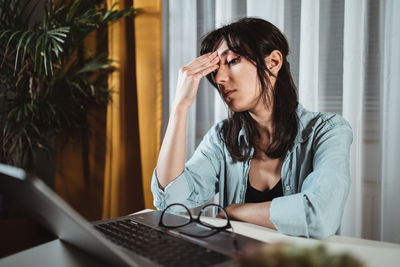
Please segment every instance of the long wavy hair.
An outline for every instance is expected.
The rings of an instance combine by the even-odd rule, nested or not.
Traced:
[[[267,21],[256,18],[243,18],[238,21],[215,30],[209,33],[202,39],[200,53],[203,54],[214,51],[218,48],[222,41],[225,41],[229,49],[233,52],[252,61],[256,65],[258,77],[261,89],[260,98],[267,106],[268,103],[267,96],[272,96],[273,106],[273,117],[275,129],[271,142],[264,153],[271,158],[283,158],[291,147],[292,149],[298,130],[298,120],[296,112],[298,104],[297,88],[294,83],[290,70],[290,65],[287,59],[289,48],[287,40],[277,27]],[[248,111],[240,112],[234,112],[230,109],[228,118],[223,123],[221,131],[221,137],[225,144],[233,159],[239,161],[246,161],[250,156],[251,148],[255,148],[255,141],[260,135],[256,127],[256,122],[251,116]],[[267,74],[274,76],[267,67],[265,61],[265,57],[275,50],[281,51],[283,59],[283,64],[276,78],[275,88],[273,88]],[[239,133],[242,128],[245,130],[247,142],[239,142],[238,137]],[[208,80],[218,91],[218,86],[214,79],[213,72],[206,76]]]

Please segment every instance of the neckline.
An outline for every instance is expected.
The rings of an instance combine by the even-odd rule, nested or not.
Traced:
[[[248,188],[249,188],[254,191],[257,192],[261,193],[272,192],[277,190],[278,187],[282,185],[282,178],[280,178],[278,182],[272,187],[274,188],[263,190],[265,191],[260,191],[253,187],[250,183],[250,179],[249,178],[247,183],[248,184]]]

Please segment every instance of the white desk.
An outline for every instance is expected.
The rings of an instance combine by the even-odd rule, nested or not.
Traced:
[[[371,267],[392,266],[400,266],[400,245],[391,243],[339,236],[332,236],[323,240],[310,239],[283,235],[274,230],[252,224],[232,221],[231,223],[235,231],[242,234],[265,242],[272,243],[283,242],[292,243],[301,246],[314,246],[322,244],[332,253],[343,252],[347,252],[352,254],[364,262],[365,266]]]
[[[329,251],[333,253],[338,252],[349,252],[360,259],[369,267],[392,266],[399,266],[400,262],[400,245],[396,244],[366,240],[339,236],[333,236],[323,240],[318,240],[287,236],[278,233],[277,231],[247,223],[232,221],[231,223],[235,232],[269,243],[283,242],[292,243],[302,246],[315,246],[323,243]],[[61,267],[72,266],[102,266],[102,264],[79,250],[72,247],[58,240],[55,240],[7,257],[0,260],[0,267],[20,267],[27,266],[31,267],[38,266],[57,266]]]

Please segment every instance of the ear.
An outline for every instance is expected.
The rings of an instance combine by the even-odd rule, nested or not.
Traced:
[[[283,57],[281,52],[278,50],[273,50],[269,55],[265,57],[265,63],[267,67],[274,75],[275,76],[277,76],[282,66],[283,61]]]

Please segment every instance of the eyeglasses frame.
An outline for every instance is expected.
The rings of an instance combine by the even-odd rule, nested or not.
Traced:
[[[205,238],[216,234],[221,231],[231,228],[232,228],[229,217],[225,209],[221,206],[217,204],[211,203],[206,205],[202,207],[198,214],[197,218],[193,218],[192,214],[188,208],[183,204],[179,203],[172,203],[165,208],[160,216],[159,225],[160,226],[167,228],[172,229],[183,227],[191,223],[195,222],[216,231],[211,233],[211,234],[204,236],[197,235],[184,232],[181,233],[189,236],[201,238]],[[163,219],[165,212],[172,206],[182,206],[187,212],[189,216],[189,221],[183,224],[176,226],[172,226],[166,225],[163,223]],[[226,226],[221,226],[221,227],[210,225],[206,223],[203,222],[199,219],[204,209],[211,206],[216,207],[220,209],[224,212],[227,222]]]

